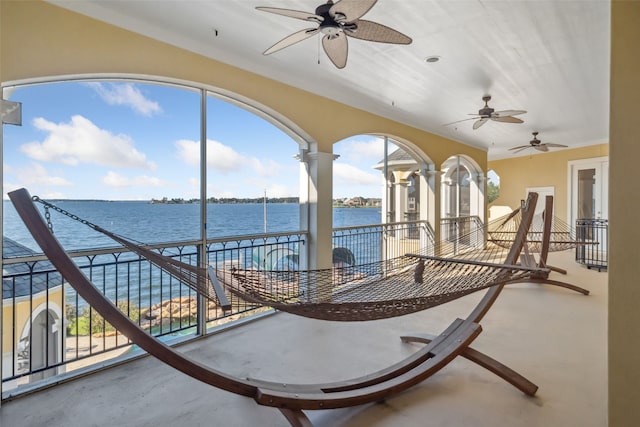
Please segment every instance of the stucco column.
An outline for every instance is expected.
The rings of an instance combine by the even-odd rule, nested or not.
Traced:
[[[434,235],[434,242],[439,242],[441,238],[441,229],[440,225],[441,215],[441,207],[442,203],[441,198],[442,176],[442,171],[428,170],[425,173],[425,196],[427,201],[428,207],[426,218],[433,229]]]
[[[431,191],[429,184],[429,177],[432,171],[425,167],[420,169],[418,174],[420,183],[419,186],[419,200],[420,202],[418,219],[423,220],[428,220],[432,206],[433,201],[430,195]]]
[[[486,176],[482,173],[478,173],[473,181],[473,184],[471,188],[470,200],[477,202],[472,204],[471,209],[470,215],[474,215],[478,216],[483,223],[485,222],[486,202],[485,204],[486,196]]]
[[[309,237],[307,248],[308,259],[305,266],[310,270],[321,270],[316,272],[315,283],[320,283],[326,280],[331,280],[332,254],[332,231],[333,227],[332,218],[333,209],[332,196],[332,164],[335,156],[331,153],[315,151],[304,155],[307,173],[306,200],[306,212],[301,212],[301,216],[306,218]],[[331,290],[314,287],[312,280],[303,291],[309,301],[331,301]]]
[[[637,125],[637,103],[640,96],[640,56],[637,51],[640,38],[640,1],[612,1],[610,104],[610,118],[609,221],[608,352],[609,390],[608,426],[640,426],[640,386],[640,367],[637,360],[640,349],[640,336],[637,331],[640,324],[640,288],[637,281],[640,276],[640,264],[638,260],[638,244],[640,240],[640,228],[638,224],[638,212],[640,208],[640,188],[635,181],[635,172],[640,154]]]
[[[332,231],[333,227],[332,218],[333,209],[332,196],[332,166],[334,158],[333,153],[319,152],[306,153],[308,171],[307,202],[307,211],[309,237],[308,250],[309,255],[308,268],[314,270],[332,267]]]

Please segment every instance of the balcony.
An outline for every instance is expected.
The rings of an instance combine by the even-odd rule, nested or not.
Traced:
[[[550,262],[570,272],[562,279],[582,285],[592,292],[586,297],[565,290],[531,284],[514,285],[506,289],[483,322],[484,331],[473,346],[513,367],[541,387],[536,398],[528,398],[492,374],[460,357],[433,377],[415,387],[381,404],[309,414],[315,426],[420,426],[428,424],[499,426],[559,425],[606,426],[606,275],[577,265],[570,251],[550,254]],[[482,292],[422,312],[387,320],[352,323],[326,322],[296,317],[281,312],[250,318],[261,320],[226,329],[215,324],[251,312],[253,307],[236,308],[233,313],[207,313],[207,334],[196,335],[197,317],[180,322],[160,322],[156,333],[169,339],[197,338],[182,343],[179,349],[202,363],[234,375],[286,382],[324,382],[360,376],[388,366],[414,352],[419,346],[401,343],[397,336],[409,332],[440,333],[455,317],[465,317],[482,296]],[[258,406],[251,400],[200,384],[123,343],[103,353],[99,337],[95,339],[88,347],[94,358],[124,352],[117,361],[134,360],[3,404],[0,416],[1,425],[21,426],[50,425],[81,426],[89,419],[95,425],[215,425],[222,423],[233,425],[288,426],[279,411]],[[428,224],[408,223],[389,230],[380,225],[334,230],[334,245],[374,257],[385,251],[400,251],[398,244],[408,245],[413,239],[416,227],[425,230],[424,239],[428,241]],[[265,247],[265,236],[212,242],[208,246],[209,260],[223,263],[248,259],[256,247]],[[267,245],[284,253],[286,248],[302,252],[305,235],[270,236]],[[98,254],[85,268],[96,279],[115,264],[97,261]],[[119,267],[130,273],[138,262],[118,254]],[[58,382],[71,374],[59,372],[60,377],[36,379],[42,382]],[[179,245],[181,257],[196,256],[186,245]],[[364,236],[370,241],[367,251],[357,246]],[[71,357],[67,362],[83,362],[82,357]],[[162,295],[176,296],[167,290]],[[73,254],[87,259],[87,254]]]

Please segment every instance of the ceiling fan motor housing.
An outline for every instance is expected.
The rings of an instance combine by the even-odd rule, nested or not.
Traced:
[[[493,114],[495,110],[494,109],[489,107],[486,107],[479,110],[478,114],[483,117],[489,117]]]
[[[329,12],[333,4],[328,3],[320,5],[316,9],[315,14],[323,18],[319,25],[319,30],[324,34],[330,36],[334,36],[338,35],[341,31],[340,25],[335,18],[345,17],[338,13],[334,18]]]
[[[485,106],[481,109],[479,110],[478,114],[482,117],[490,117],[494,113],[495,109],[491,108],[488,106],[488,102],[492,99],[490,95],[486,95],[481,98],[485,102]]]

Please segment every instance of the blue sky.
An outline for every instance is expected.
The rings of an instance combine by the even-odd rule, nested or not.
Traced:
[[[153,198],[199,198],[200,92],[184,88],[142,83],[101,81],[97,82],[67,82],[19,87],[13,91],[5,90],[4,99],[22,102],[22,126],[5,125],[3,132],[3,195],[16,188],[24,187],[43,198],[66,198],[122,200],[147,200]],[[260,117],[239,107],[213,97],[207,97],[207,142],[208,146],[207,175],[208,195],[216,197],[261,197],[266,189],[268,197],[299,196],[299,163],[292,157],[298,153],[297,144],[286,134]],[[334,153],[341,156],[334,162],[334,197],[382,197],[381,173],[371,167],[383,158],[383,143],[381,139],[366,134],[335,143]]]

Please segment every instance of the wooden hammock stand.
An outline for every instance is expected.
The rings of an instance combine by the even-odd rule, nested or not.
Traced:
[[[112,325],[140,347],[158,359],[193,378],[217,388],[254,399],[258,404],[278,408],[293,427],[311,427],[312,423],[303,411],[342,408],[382,401],[423,381],[441,369],[458,356],[466,358],[496,374],[529,396],[535,395],[538,387],[521,375],[489,356],[473,349],[470,345],[482,330],[480,322],[495,302],[506,282],[490,287],[478,304],[465,319],[456,319],[441,334],[434,337],[422,335],[400,337],[406,342],[424,342],[425,346],[400,362],[374,373],[361,377],[343,381],[323,384],[286,384],[236,377],[206,366],[185,356],[149,334],[132,321],[98,291],[71,259],[53,235],[35,206],[27,190],[19,189],[8,194],[20,216],[37,243],[58,271],[77,292]],[[504,264],[515,265],[524,243],[533,217],[537,194],[531,193],[523,209],[522,220]]]
[[[566,282],[550,279],[549,275],[551,271],[566,275],[567,271],[563,269],[549,265],[547,262],[548,255],[554,245],[556,245],[561,249],[565,249],[570,248],[582,243],[575,240],[566,239],[558,242],[552,242],[553,204],[553,196],[549,195],[545,197],[545,208],[543,212],[543,226],[540,241],[532,241],[528,239],[519,258],[521,265],[528,267],[535,267],[540,268],[533,275],[527,278],[526,282],[552,285],[561,287],[575,291],[585,295],[589,295],[589,290]],[[537,261],[529,249],[531,247],[538,248],[539,255]],[[512,283],[524,282],[524,280],[517,279],[509,282]]]

